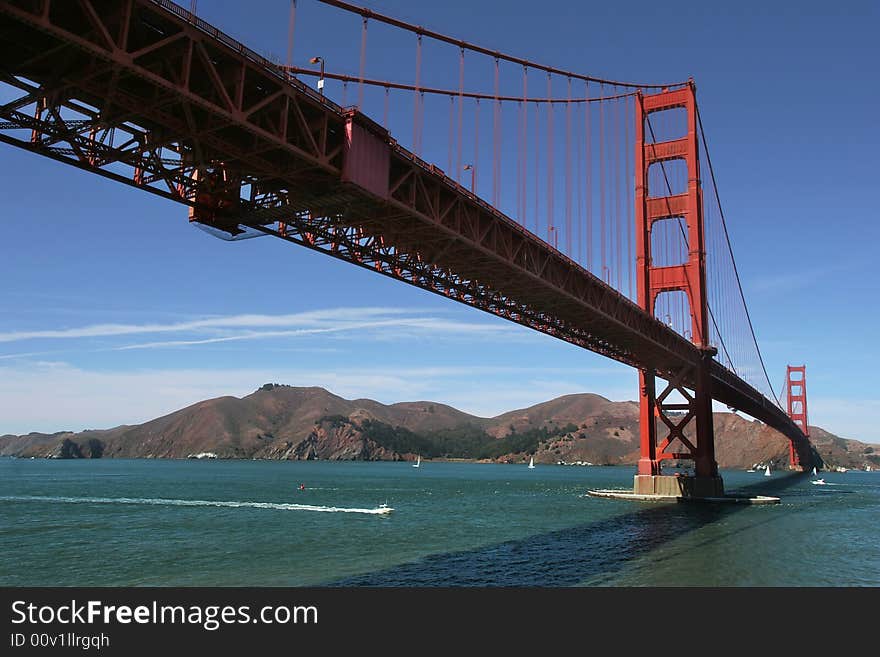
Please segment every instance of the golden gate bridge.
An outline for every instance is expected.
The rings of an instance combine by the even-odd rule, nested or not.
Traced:
[[[361,37],[356,71],[327,71],[322,55],[313,53],[307,66],[293,66],[297,1],[290,2],[287,62],[265,58],[198,17],[194,1],[188,9],[167,0],[0,0],[0,141],[189,206],[189,220],[222,239],[236,240],[268,235],[309,248],[537,330],[634,367],[639,371],[641,451],[634,492],[654,494],[669,484],[661,469],[665,459],[693,460],[695,473],[685,492],[704,497],[724,494],[713,451],[712,400],[764,421],[790,439],[790,467],[810,468],[819,459],[808,439],[805,367],[788,367],[781,401],[770,384],[743,294],[692,79],[655,84],[614,81],[556,68],[490,49],[340,0],[314,0]],[[408,80],[377,72],[368,54],[377,37],[409,40],[413,77]],[[409,114],[412,132],[404,146],[401,114]]]

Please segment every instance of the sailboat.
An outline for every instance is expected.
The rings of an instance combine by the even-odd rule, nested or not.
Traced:
[[[812,470],[812,475],[817,475],[817,470],[815,466],[814,466]]]
[[[418,455],[416,463],[411,466],[418,469],[420,466],[421,458],[420,460],[420,455]]]
[[[531,456],[530,461],[528,467],[529,469],[533,469],[535,468],[533,456],[532,458]]]
[[[767,477],[771,476],[771,472],[769,464],[766,467],[764,474],[764,476],[768,476]]]

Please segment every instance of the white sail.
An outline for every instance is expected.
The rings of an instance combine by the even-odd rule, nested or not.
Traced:
[[[817,474],[817,471],[815,465],[812,470],[812,474],[815,475]]]
[[[419,468],[420,466],[420,455],[418,455],[417,460],[418,461],[414,464],[413,465],[414,468]]]
[[[535,468],[533,456],[532,458],[531,456],[530,461],[528,467],[529,469],[533,469]]]
[[[771,472],[770,467],[771,466],[767,465],[765,471],[764,476],[771,476]]]

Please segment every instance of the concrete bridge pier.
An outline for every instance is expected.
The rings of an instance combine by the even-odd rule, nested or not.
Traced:
[[[716,498],[725,496],[722,477],[718,475],[712,476],[660,475],[647,475],[635,474],[634,479],[633,493],[642,496],[648,496],[694,498]]]

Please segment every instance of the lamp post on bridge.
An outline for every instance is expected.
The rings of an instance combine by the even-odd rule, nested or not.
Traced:
[[[319,56],[315,56],[310,59],[310,64],[315,64],[320,63],[320,73],[318,82],[317,87],[322,96],[324,95],[324,67],[325,63],[323,58]]]
[[[463,168],[464,171],[471,171],[471,190],[472,194],[475,194],[475,170],[474,166],[470,164],[466,164]]]
[[[554,248],[558,251],[558,231],[556,227],[551,225],[548,229],[551,235],[552,240]]]

